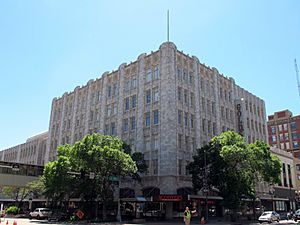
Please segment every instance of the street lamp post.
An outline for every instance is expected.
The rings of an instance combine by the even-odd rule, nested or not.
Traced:
[[[273,212],[274,210],[274,202],[273,201],[275,190],[273,186],[271,187],[270,188],[269,193],[271,196],[272,210]]]
[[[205,193],[205,218],[207,222],[208,220],[208,195],[209,189],[208,191],[207,175],[207,164],[206,153],[206,149],[204,149],[204,168],[205,166],[204,175],[204,188],[203,192]]]

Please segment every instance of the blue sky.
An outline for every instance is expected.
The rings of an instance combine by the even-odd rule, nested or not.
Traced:
[[[117,69],[121,63],[133,61],[142,53],[157,50],[162,42],[166,41],[166,11],[170,9],[170,40],[176,44],[177,48],[188,54],[197,56],[202,63],[216,68],[223,74],[234,78],[237,84],[265,100],[268,114],[285,109],[291,110],[295,115],[300,114],[300,98],[298,92],[294,64],[294,57],[300,62],[300,1],[296,0],[205,0],[148,0],[114,0],[108,1],[94,0],[1,0],[0,5],[0,80],[1,84],[0,93],[1,98],[0,123],[0,150],[22,143],[29,137],[48,129],[52,98],[62,96],[64,92],[73,90],[76,86],[86,84],[88,80],[100,77],[103,72]]]

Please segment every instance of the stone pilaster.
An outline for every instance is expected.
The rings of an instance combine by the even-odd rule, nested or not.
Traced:
[[[137,98],[138,104],[137,108],[138,110],[136,121],[137,125],[136,140],[136,149],[141,152],[144,148],[144,130],[143,132],[144,124],[144,94],[145,74],[145,58],[146,54],[141,54],[138,58],[138,77],[137,75],[138,83],[138,94]]]
[[[87,90],[86,107],[85,114],[86,114],[85,118],[84,127],[84,135],[88,134],[90,126],[89,128],[89,124],[90,116],[91,102],[91,98],[92,86],[93,80],[91,80],[87,83],[87,87],[85,87],[89,90]]]
[[[72,111],[71,116],[72,114],[71,121],[71,131],[70,144],[72,145],[74,144],[76,140],[75,139],[75,131],[76,121],[76,117],[78,105],[78,97],[79,99],[78,95],[80,87],[78,86],[77,86],[74,91],[75,92],[74,95]]]
[[[119,66],[118,75],[119,75],[118,86],[118,100],[117,105],[118,103],[117,110],[117,125],[116,123],[117,129],[117,134],[120,138],[121,137],[122,129],[123,118],[124,100],[124,86],[125,80],[124,82],[125,73],[125,69],[126,63],[124,63]]]

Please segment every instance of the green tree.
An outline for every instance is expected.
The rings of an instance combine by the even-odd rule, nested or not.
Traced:
[[[200,149],[197,150],[197,154],[193,157],[193,161],[188,164],[187,168],[192,176],[193,186],[196,191],[203,189],[205,178],[210,189],[213,187],[219,189],[219,195],[223,197],[225,207],[232,210],[233,214],[233,219],[235,219],[237,209],[239,209],[242,202],[242,198],[255,198],[255,185],[258,180],[262,180],[271,183],[278,183],[281,170],[281,164],[278,158],[270,153],[268,145],[260,141],[247,145],[243,137],[236,133],[231,131],[227,131],[218,136],[214,137],[209,144]],[[207,176],[205,176],[205,170],[204,159],[206,156],[207,168]]]
[[[27,185],[23,187],[11,186],[6,186],[2,188],[2,191],[5,196],[10,198],[14,200],[17,208],[21,208],[22,205],[25,198],[31,197],[32,194],[37,196],[42,194],[44,189],[43,186],[43,182],[42,184],[41,178],[37,178],[39,179],[30,182],[26,184]]]
[[[137,168],[136,163],[132,160],[131,156],[123,151],[124,143],[123,141],[116,137],[106,136],[97,133],[85,136],[82,140],[75,143],[74,146],[67,145],[58,147],[58,160],[47,164],[44,171],[44,181],[47,196],[56,201],[61,201],[67,197],[65,196],[79,195],[84,202],[91,207],[95,199],[100,199],[103,205],[104,211],[105,213],[105,205],[113,196],[112,194],[116,185],[112,180],[113,176],[119,178],[126,176],[132,176],[137,173]],[[94,173],[94,179],[90,179],[84,175],[89,175],[90,173]],[[80,171],[81,176],[77,176]]]

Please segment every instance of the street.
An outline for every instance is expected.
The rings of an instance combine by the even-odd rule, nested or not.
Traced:
[[[73,223],[61,222],[50,222],[46,220],[34,220],[15,218],[17,219],[11,218],[1,218],[1,222],[0,225],[38,225],[49,224],[53,225],[72,224],[78,224],[82,225],[89,224],[113,225],[134,225],[132,224],[139,225],[147,225],[145,224],[154,225],[184,225],[184,223],[177,220],[171,221],[162,221],[151,222],[137,223],[125,222],[121,223],[115,222],[108,223],[110,222],[104,223],[88,223],[80,222],[76,223],[72,222]],[[230,222],[222,222],[212,221],[207,224],[216,225],[242,225],[240,224],[257,225],[261,223],[248,223],[238,222],[234,223]],[[292,220],[283,220],[278,223],[276,222],[270,224],[298,224]],[[200,224],[194,221],[190,224],[192,225],[196,225]],[[16,224],[13,224],[15,220]],[[267,224],[269,223],[265,223],[263,224]]]

